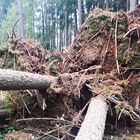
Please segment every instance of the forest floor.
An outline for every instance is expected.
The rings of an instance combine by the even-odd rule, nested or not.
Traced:
[[[54,52],[52,53],[44,49],[39,43],[34,40],[24,39],[17,39],[12,36],[9,39],[9,45],[0,49],[0,67],[5,68],[11,68],[13,69],[48,75],[52,75],[56,77],[59,77],[56,82],[45,91],[30,90],[22,91],[0,91],[10,97],[12,103],[16,109],[8,121],[8,122],[12,127],[1,124],[1,130],[7,132],[18,130],[17,132],[4,135],[6,140],[10,140],[10,138],[25,139],[25,137],[30,140],[34,137],[36,140],[43,139],[53,140],[58,139],[64,140],[65,139],[74,139],[85,115],[87,109],[87,105],[92,97],[96,97],[100,94],[104,96],[108,101],[109,109],[107,117],[104,140],[109,140],[111,139],[118,140],[124,139],[129,140],[136,140],[140,139],[140,8],[139,6],[132,12],[115,13],[98,9],[94,10],[80,28],[73,43],[68,51],[64,52]],[[22,100],[21,104],[16,104],[18,99]]]

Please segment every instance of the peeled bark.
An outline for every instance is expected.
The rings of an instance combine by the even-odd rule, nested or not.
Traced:
[[[75,140],[102,140],[103,138],[105,126],[106,118],[108,107],[107,103],[102,99],[100,98],[95,98],[93,99],[92,99],[88,108],[87,113],[83,122],[77,136]]]
[[[46,76],[47,75],[34,74],[27,72],[16,71],[8,69],[9,70],[1,69],[0,70],[0,90],[17,90],[34,89],[40,89],[38,90],[46,89],[54,79],[54,77],[48,75]]]

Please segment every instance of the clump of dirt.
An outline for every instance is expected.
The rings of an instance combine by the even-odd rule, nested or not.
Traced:
[[[139,31],[138,29],[138,34],[134,34],[134,33],[138,27],[136,25],[138,21],[136,20],[137,18],[133,13],[134,12],[129,13],[113,13],[108,11],[104,11],[100,9],[95,9],[91,14],[87,20],[86,20],[81,29],[68,53],[64,63],[64,67],[63,72],[72,72],[70,73],[77,71],[82,70],[94,65],[101,65],[103,70],[103,72],[109,72],[117,68],[117,60],[119,63],[119,67],[127,65],[127,66],[136,67],[137,64],[135,59],[139,60],[136,56],[140,52],[138,51],[139,47],[138,40],[139,35]],[[132,27],[132,24],[135,28],[132,31]],[[134,11],[135,14],[137,12],[135,11]],[[131,36],[130,33],[130,29],[131,31]],[[132,17],[133,14],[133,19]]]
[[[33,137],[30,133],[26,133],[18,131],[17,132],[9,134],[6,134],[4,138],[5,140],[9,140],[14,139],[12,140],[18,139],[23,140],[27,139],[25,140],[30,140],[34,139],[34,135]]]
[[[131,86],[131,77],[139,75],[140,55],[140,46],[139,42],[140,36],[140,30],[139,15],[138,13],[140,9],[138,5],[137,9],[132,12],[124,13],[113,13],[109,11],[104,11],[100,9],[97,9],[93,11],[80,29],[73,43],[64,60],[62,73],[71,73],[76,72],[85,71],[91,67],[101,67],[99,73],[105,74],[110,73],[114,73],[114,76],[120,80],[126,80]],[[133,80],[133,84],[139,85],[136,80]],[[136,98],[140,95],[138,92],[137,96],[134,92]],[[133,98],[133,103],[136,100]],[[97,71],[93,71],[94,74]]]
[[[48,51],[43,48],[40,43],[33,39],[17,39],[13,38],[12,42],[10,39],[8,46],[5,47],[1,47],[0,52],[0,64],[2,68],[13,68],[11,69],[26,71],[35,73],[46,74],[56,75],[55,76],[59,73],[59,63],[61,63],[63,54],[61,54],[61,52],[56,53],[54,52],[52,53]]]
[[[82,91],[86,91],[85,95],[92,92],[92,96],[96,96],[100,94],[104,94],[104,96],[111,98],[111,103],[114,99],[115,107],[114,104],[115,112],[116,116],[122,117],[128,116],[131,123],[135,120],[138,123],[134,124],[137,126],[140,118],[140,83],[139,79],[140,69],[140,23],[140,17],[139,13],[140,9],[139,5],[134,11],[126,13],[127,12],[121,12],[113,13],[109,11],[104,11],[100,9],[95,9],[90,15],[80,29],[77,35],[62,64],[64,66],[60,73],[67,73],[67,79],[61,76],[61,82],[58,82],[59,88],[61,87],[60,93],[64,93],[70,95],[75,95],[80,97],[80,102],[84,95]],[[75,74],[77,75],[77,72],[80,78],[76,79]],[[63,85],[68,91],[62,89]],[[122,113],[122,109],[123,111],[123,116]]]

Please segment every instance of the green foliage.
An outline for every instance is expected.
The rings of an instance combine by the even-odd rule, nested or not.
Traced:
[[[6,114],[11,115],[13,114],[14,110],[14,108],[12,106],[11,102],[12,102],[9,96],[6,96],[4,100],[3,99],[4,110]]]
[[[7,10],[9,6],[11,3],[12,2],[15,0],[1,0],[0,2],[0,6],[1,5],[3,10],[3,14],[6,14],[7,12]]]
[[[17,130],[12,126],[5,126],[4,128],[0,129],[0,140],[4,140],[4,135],[8,133],[13,133]]]
[[[103,15],[98,18],[101,20],[106,20],[110,17]]]
[[[94,19],[92,22],[92,28],[95,32],[99,27],[99,24],[97,19]]]
[[[6,16],[4,21],[2,23],[0,30],[1,33],[0,44],[7,44],[8,34],[11,34],[11,31],[17,19],[17,14],[16,9],[17,9],[15,5],[16,5],[16,3],[12,3],[9,8],[7,12],[7,16]],[[14,31],[17,32],[17,30]]]

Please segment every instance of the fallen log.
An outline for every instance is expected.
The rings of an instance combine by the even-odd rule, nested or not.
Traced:
[[[105,126],[106,118],[108,107],[107,103],[102,98],[98,97],[92,99],[88,108],[87,113],[83,122],[77,136],[75,140],[102,140],[103,138]]]
[[[46,89],[55,78],[52,76],[47,75],[46,77],[46,75],[34,74],[33,73],[17,71],[8,69],[9,70],[1,69],[0,70],[0,90],[17,90],[34,89],[40,89],[38,90]]]
[[[33,74],[33,73],[19,71],[7,69],[0,69],[0,90],[4,90],[0,92],[0,116],[7,117],[5,116],[9,116],[13,114],[16,108],[13,102],[16,102],[16,105],[18,105],[18,109],[19,108],[23,106],[29,102],[31,103],[34,102],[33,98],[26,95],[23,97],[21,96],[20,91],[18,94],[18,91],[10,92],[8,91],[11,90],[24,90],[31,89],[44,90],[48,88],[55,78],[53,76],[49,76],[37,74]],[[11,97],[11,93],[14,94],[14,99]],[[28,109],[28,107],[25,108],[29,111],[27,112],[30,113],[30,112]],[[12,98],[12,100],[10,99]]]

